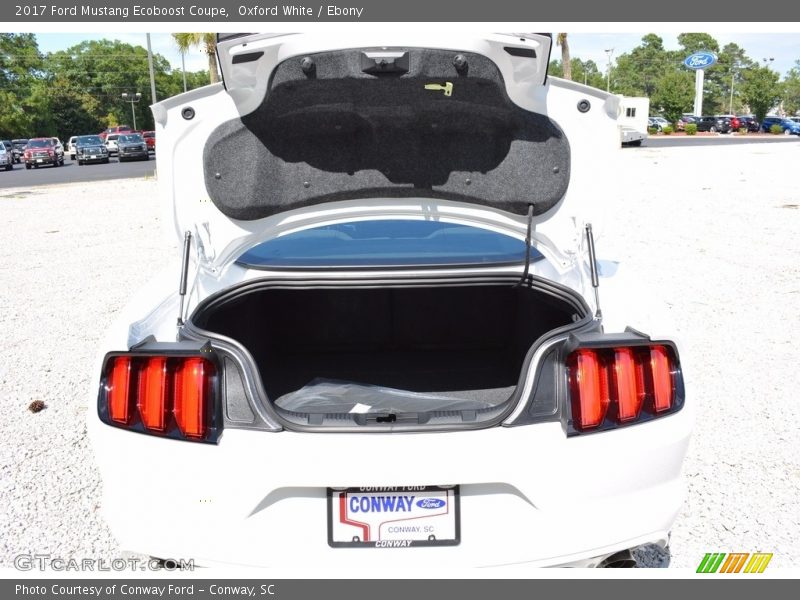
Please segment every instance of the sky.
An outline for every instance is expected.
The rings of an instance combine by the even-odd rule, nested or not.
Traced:
[[[726,43],[734,42],[743,47],[750,58],[757,61],[772,58],[771,67],[784,76],[800,58],[800,33],[741,33],[708,31],[723,47]],[[595,61],[602,72],[607,64],[608,56],[605,50],[613,48],[612,59],[629,51],[639,44],[645,33],[626,32],[622,33],[569,33],[570,50],[573,57]],[[107,33],[36,33],[40,49],[45,52],[62,50],[86,40],[108,38],[146,47],[146,33],[124,33],[111,31]],[[181,68],[181,57],[170,33],[151,33],[151,44],[154,53],[162,54],[176,70]],[[206,55],[198,49],[192,49],[185,55],[187,72],[207,69]],[[677,34],[673,32],[663,33],[655,30],[661,36],[667,49],[678,49]],[[559,50],[554,48],[552,57],[557,58]]]

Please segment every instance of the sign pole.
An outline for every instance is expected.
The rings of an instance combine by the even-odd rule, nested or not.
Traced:
[[[704,69],[698,69],[694,72],[696,73],[695,82],[694,114],[696,116],[702,116],[703,97],[704,75]]]

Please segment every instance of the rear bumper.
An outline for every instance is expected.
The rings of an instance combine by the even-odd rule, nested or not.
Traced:
[[[382,568],[389,564],[407,569],[518,566],[592,566],[610,554],[646,543],[666,545],[669,531],[683,501],[684,487],[679,473],[689,439],[692,417],[687,409],[656,421],[615,431],[566,439],[559,423],[447,433],[407,434],[320,434],[226,430],[217,446],[161,439],[112,428],[98,421],[93,398],[89,412],[89,430],[104,483],[104,516],[123,549],[165,558],[194,559],[199,564],[235,564],[268,567]],[[327,542],[326,487],[408,485],[460,484],[461,494],[461,542],[458,546],[399,548],[330,548]]]

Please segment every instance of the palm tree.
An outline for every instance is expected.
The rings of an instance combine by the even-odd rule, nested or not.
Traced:
[[[181,53],[184,53],[192,47],[200,47],[208,55],[209,76],[211,84],[221,81],[217,66],[216,57],[216,33],[173,33],[172,35]]]
[[[561,47],[562,61],[563,79],[572,80],[571,63],[569,48],[567,37],[568,33],[558,33],[557,38],[557,44]]]

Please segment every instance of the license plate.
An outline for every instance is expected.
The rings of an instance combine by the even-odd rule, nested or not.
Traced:
[[[38,163],[41,163],[42,161],[42,159],[36,159],[37,164]]]
[[[95,155],[90,155],[90,159],[95,159],[98,157]]]
[[[340,490],[328,489],[328,543],[332,547],[402,548],[416,546],[456,545],[460,543],[460,508],[458,487],[420,486],[398,486],[394,487],[365,487]]]

